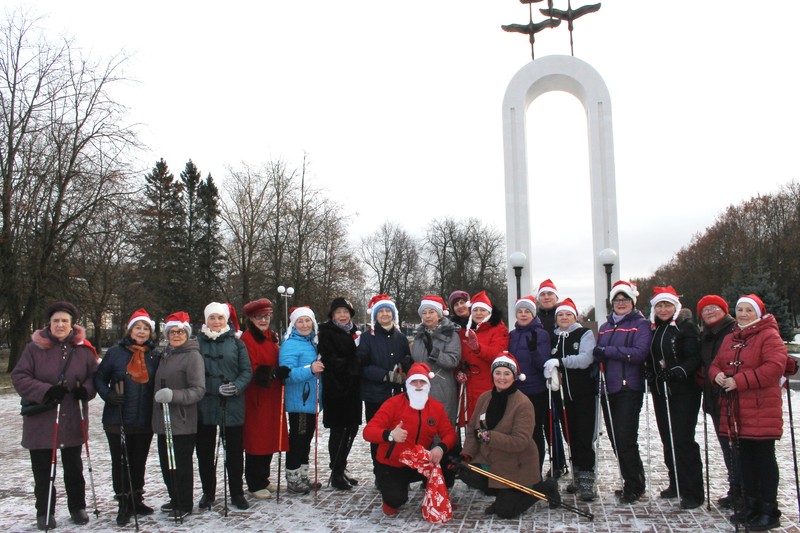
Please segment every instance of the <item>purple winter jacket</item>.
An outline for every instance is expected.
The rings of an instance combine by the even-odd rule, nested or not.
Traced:
[[[98,361],[94,349],[84,344],[85,332],[80,326],[74,325],[72,335],[66,339],[63,346],[54,342],[41,330],[34,331],[32,341],[27,345],[14,368],[11,376],[14,387],[22,398],[39,403],[44,401],[45,394],[58,380],[59,374],[65,362],[61,351],[73,350],[72,357],[65,373],[65,386],[71,391],[75,388],[77,379],[86,388],[90,399],[95,398],[96,392],[93,379],[98,367]],[[52,449],[56,408],[39,414],[30,416],[23,416],[22,446],[27,449]],[[61,403],[58,431],[58,447],[81,446],[84,441],[78,401],[69,392]],[[84,413],[88,432],[88,413]]]
[[[615,324],[613,313],[608,315],[607,322],[600,326],[597,344],[594,351],[594,359],[605,367],[605,376],[608,394],[618,393],[625,386],[634,391],[642,392],[644,388],[641,368],[644,362],[649,355],[652,332],[650,323],[639,311],[635,310],[621,318],[619,322]]]

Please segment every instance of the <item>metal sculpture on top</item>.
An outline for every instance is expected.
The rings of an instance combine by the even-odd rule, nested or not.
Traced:
[[[548,9],[538,9],[543,15],[547,15],[549,18],[540,22],[534,23],[532,16],[532,4],[544,1],[542,0],[520,0],[520,3],[529,5],[529,24],[510,24],[500,26],[504,31],[509,32],[523,33],[529,35],[529,41],[531,45],[531,59],[535,59],[534,47],[535,39],[535,34],[546,28],[554,28],[559,26],[562,20],[568,21],[568,28],[570,35],[570,45],[571,55],[574,55],[573,38],[574,20],[586,14],[598,11],[602,7],[600,3],[588,5],[573,9],[571,5],[571,0],[567,1],[567,10],[561,10],[553,8],[553,0],[548,0]]]

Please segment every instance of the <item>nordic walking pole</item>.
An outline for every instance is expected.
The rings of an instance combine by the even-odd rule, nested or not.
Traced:
[[[648,391],[649,387],[648,380],[643,378],[644,386],[644,395],[646,418],[647,454],[647,459],[648,477],[647,481],[648,491],[648,504],[653,501],[652,488],[652,471],[651,452],[650,441],[651,437],[650,422],[649,397]]]
[[[553,427],[552,391],[551,388],[551,378],[546,379],[546,384],[548,395],[549,430],[548,441],[548,452],[551,469],[550,472],[551,477],[555,477],[555,465],[553,445],[554,436]]]
[[[673,469],[675,480],[676,493],[679,501],[681,500],[679,479],[675,451],[673,432],[671,418],[670,401],[669,388],[666,379],[663,380],[663,388],[669,433],[671,453],[673,464]],[[660,360],[660,366],[662,370],[665,370],[666,366],[664,359]]]
[[[93,478],[93,471],[88,440],[88,432],[84,412],[84,408],[88,409],[88,401],[78,401],[78,405],[80,414],[82,431],[86,453],[90,484],[92,492],[95,517],[99,517],[100,513],[98,509],[95,486]],[[76,387],[80,387],[80,380],[76,375]]]
[[[220,430],[221,439],[223,451],[223,487],[224,499],[223,514],[226,518],[228,515],[228,494],[227,471],[228,464],[227,461],[226,423],[227,403],[227,396],[221,396],[222,418],[222,422]],[[223,376],[223,384],[227,384],[230,383],[228,379]]]
[[[739,438],[739,430],[737,416],[733,402],[738,400],[738,395],[737,390],[727,391],[722,388],[726,405],[726,415],[728,423],[728,437],[731,448],[732,457],[740,486],[740,492],[743,496],[745,493],[744,481],[742,477],[742,471],[740,459]],[[738,532],[740,523],[736,520],[735,525],[735,531]],[[749,530],[747,522],[744,522],[745,531]],[[732,375],[726,375],[726,377],[732,377]]]
[[[130,491],[130,501],[134,517],[135,531],[139,532],[138,517],[135,502],[133,497],[134,491],[132,481],[125,429],[124,426],[124,416],[123,405],[119,405],[120,419],[120,443],[122,454],[122,458],[125,468],[122,472],[123,486],[126,472]],[[121,396],[124,395],[124,381],[120,380],[114,386],[116,393]],[[121,497],[125,497],[122,493]]]
[[[285,406],[284,404],[285,400],[284,393],[285,391],[283,381],[281,381],[281,396],[279,416],[279,423],[278,454],[278,473],[277,480],[276,503],[279,503],[280,499],[281,472],[282,464],[282,452],[284,420],[284,410]]]
[[[575,486],[575,471],[572,453],[572,449],[569,428],[567,417],[564,393],[564,388],[563,386],[559,388],[561,400],[561,412],[564,423],[564,430],[567,447],[567,451],[572,477],[572,485]],[[555,368],[554,371],[559,372]]]
[[[315,470],[314,492],[315,500],[316,502],[318,495],[318,489],[319,485],[318,480],[318,451],[319,429],[319,399],[320,377],[318,373],[315,378],[315,408],[316,412],[315,415],[315,448],[314,452]],[[321,360],[321,354],[318,354],[317,361]]]
[[[604,363],[600,363],[599,379],[602,390],[602,395],[605,399],[606,408],[604,412],[607,417],[607,422],[610,429],[610,435],[614,453],[616,458],[620,476],[620,478],[624,484],[624,479],[619,458],[615,434],[613,419],[605,376],[604,367]]]
[[[570,505],[560,500],[554,500],[545,494],[497,475],[468,463],[461,463],[464,467],[472,471],[488,478],[506,485],[519,491],[560,507],[575,513],[592,521],[594,517],[592,513],[584,511],[576,507]]]
[[[45,531],[47,532],[50,528],[50,524],[51,508],[54,489],[54,484],[56,475],[55,471],[56,467],[58,444],[57,446],[57,441],[61,404],[59,401],[56,407],[56,413],[53,434],[53,441],[51,461],[51,468],[48,493],[47,512],[45,523]]]
[[[789,416],[791,440],[795,482],[796,493],[798,501],[798,511],[800,514],[800,481],[798,478],[798,466],[796,450],[796,442],[793,418],[793,410],[788,376],[785,383],[787,398]]]
[[[706,493],[707,512],[711,510],[710,499],[710,484],[709,461],[708,438],[708,433],[707,414],[703,408],[703,421],[704,435],[705,471]],[[705,404],[705,392],[702,397],[703,404]]]
[[[161,404],[165,427],[165,438],[167,450],[168,466],[172,488],[171,495],[173,515],[176,525],[179,521],[178,511],[176,501],[172,496],[177,496],[176,475],[176,465],[174,451],[174,446],[171,422],[171,418],[169,404]],[[161,389],[166,388],[165,379],[161,379]],[[182,517],[180,521],[182,524]]]

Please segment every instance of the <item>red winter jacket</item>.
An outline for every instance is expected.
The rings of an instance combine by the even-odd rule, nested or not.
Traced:
[[[471,419],[479,397],[485,392],[491,390],[493,386],[491,371],[491,364],[501,352],[508,350],[509,344],[509,334],[508,329],[502,321],[496,324],[489,321],[480,324],[476,331],[480,351],[475,352],[469,347],[466,336],[466,330],[459,330],[459,337],[462,349],[462,360],[469,365],[468,378],[466,385],[467,409],[467,419]],[[463,405],[459,405],[459,411],[463,413]],[[462,415],[458,420],[465,420]]]
[[[365,427],[363,431],[364,440],[379,445],[376,456],[379,462],[396,468],[405,467],[399,460],[400,454],[407,449],[412,449],[417,443],[429,450],[432,446],[434,437],[438,435],[446,453],[456,445],[456,434],[441,402],[430,397],[422,410],[416,410],[411,407],[407,394],[403,393],[392,397],[384,402],[378,411]],[[402,429],[408,431],[407,440],[402,443],[388,441],[388,434],[402,421]]]
[[[719,350],[709,369],[709,378],[713,380],[720,372],[733,377],[738,388],[730,394],[722,393],[720,397],[720,433],[724,436],[729,435],[729,419],[738,423],[738,436],[743,439],[760,440],[781,439],[783,424],[782,400],[780,381],[787,367],[787,349],[780,336],[777,323],[772,315],[765,315],[761,320],[744,328],[737,326],[723,340]]]

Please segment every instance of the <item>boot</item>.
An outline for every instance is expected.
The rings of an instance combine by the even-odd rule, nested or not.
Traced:
[[[132,515],[132,509],[131,500],[129,494],[120,494],[115,497],[119,503],[118,513],[116,519],[116,524],[119,526],[123,526],[129,523]]]
[[[347,480],[344,476],[343,471],[339,470],[334,470],[331,475],[330,484],[335,488],[339,490],[352,490],[352,486]]]
[[[135,491],[133,501],[135,508],[135,510],[138,515],[149,515],[154,513],[154,509],[146,505],[143,501],[143,491]]]
[[[749,521],[746,527],[750,531],[766,531],[775,528],[780,527],[780,519],[781,513],[776,504],[774,503],[759,502],[755,516]]]
[[[746,524],[759,513],[759,501],[753,497],[746,497],[744,501],[744,506],[740,509],[730,516],[730,522],[735,525],[738,524]]]
[[[548,499],[549,507],[552,509],[559,508],[561,501],[561,497],[558,488],[558,484],[556,480],[549,478],[551,479],[543,480],[533,486],[533,489],[545,495]]]
[[[309,494],[309,488],[307,484],[302,481],[301,468],[293,470],[286,470],[287,490],[292,493],[299,494]]]
[[[215,502],[216,500],[214,494],[203,493],[201,498],[198,503],[198,508],[202,510],[202,509],[206,509],[210,510]]]
[[[350,485],[354,486],[358,485],[359,481],[349,475],[346,469],[342,472],[342,474],[345,479]]]
[[[595,474],[591,471],[578,471],[576,474],[576,483],[578,486],[578,490],[581,500],[585,502],[592,502],[597,496],[597,492],[595,486]]]
[[[301,478],[303,483],[305,483],[309,490],[317,490],[323,487],[320,482],[316,482],[316,488],[315,483],[310,480],[309,475],[309,464],[303,464],[300,468]]]
[[[37,516],[37,528],[40,530],[48,530],[57,528],[57,523],[54,514],[49,514],[49,521],[47,515],[43,515]]]

